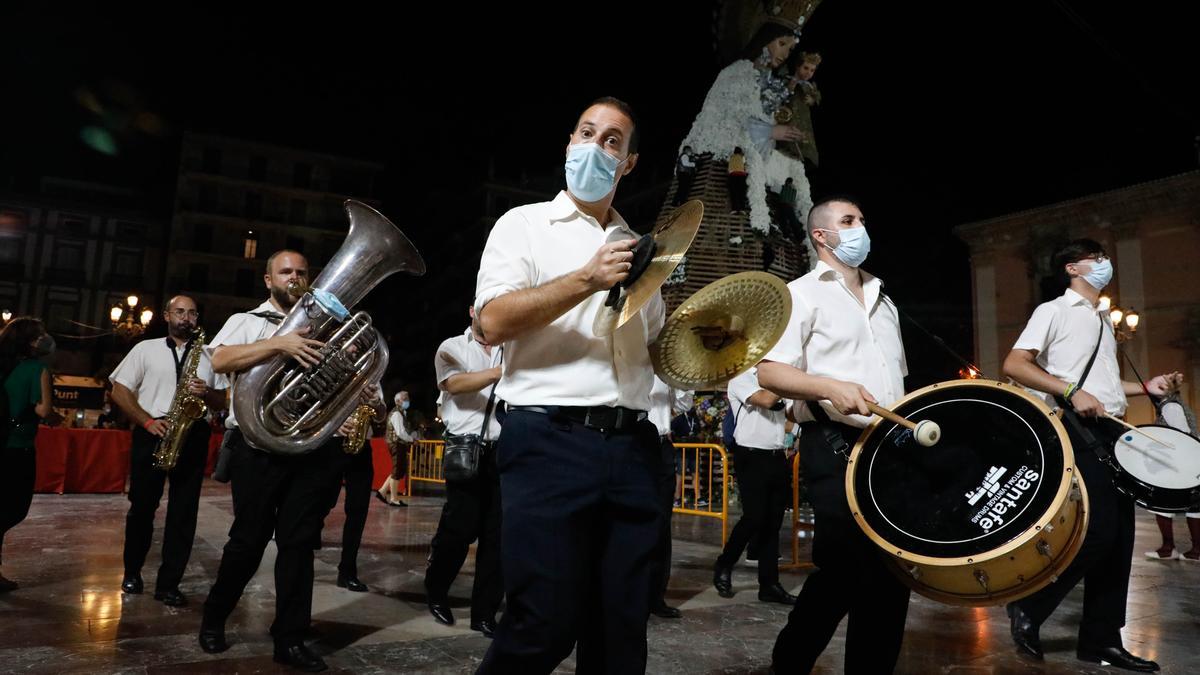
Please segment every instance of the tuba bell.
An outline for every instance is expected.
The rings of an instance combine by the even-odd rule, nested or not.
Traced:
[[[310,369],[287,355],[277,356],[258,364],[237,376],[233,408],[241,431],[252,446],[279,454],[293,455],[306,453],[325,443],[357,408],[359,391],[368,384],[380,380],[390,358],[386,342],[373,327],[370,315],[361,311],[351,314],[349,310],[386,277],[401,271],[417,276],[425,274],[425,265],[418,251],[397,227],[375,209],[352,199],[344,203],[351,225],[345,241],[311,286],[297,289],[304,292],[273,334],[282,335],[308,328],[308,338],[324,342],[319,363]]]

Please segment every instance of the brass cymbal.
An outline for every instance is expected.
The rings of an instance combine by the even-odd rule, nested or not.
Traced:
[[[716,388],[756,365],[779,341],[788,323],[792,307],[790,292],[783,280],[769,273],[753,271],[730,275],[707,285],[691,296],[672,313],[655,343],[650,346],[650,354],[655,371],[663,381],[678,389],[703,390]]]
[[[600,338],[609,335],[639,312],[680,263],[691,244],[702,221],[704,210],[703,203],[698,200],[689,200],[671,212],[667,218],[648,235],[652,237],[653,245],[649,251],[650,257],[644,270],[627,286],[618,286],[619,292],[615,289],[610,292],[609,301],[598,311],[593,324],[593,333]],[[639,262],[635,259],[635,271]]]

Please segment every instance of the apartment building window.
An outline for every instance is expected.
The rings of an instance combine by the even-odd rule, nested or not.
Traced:
[[[252,156],[250,159],[247,177],[251,180],[262,181],[266,181],[266,169],[267,165],[266,158],[258,156]]]
[[[203,171],[207,173],[220,174],[222,166],[222,154],[220,148],[206,147],[203,151],[203,159],[202,163]]]
[[[243,257],[246,259],[251,260],[255,259],[257,254],[257,235],[252,231],[248,231],[244,237]]]
[[[59,239],[55,242],[54,261],[54,268],[62,270],[81,270],[84,262],[84,253],[85,247],[83,242],[79,242]]]
[[[236,273],[235,288],[235,293],[241,297],[252,297],[256,295],[255,282],[256,272],[252,269],[238,269]]]
[[[212,213],[216,213],[218,206],[218,191],[216,186],[212,185],[202,185],[199,190],[199,194],[198,207],[201,212]]]
[[[245,216],[250,219],[260,220],[262,216],[263,200],[262,194],[250,192],[245,194]]]
[[[143,266],[144,258],[142,250],[124,249],[119,249],[115,251],[113,269],[115,274],[126,276],[137,276],[142,275],[144,271]]]
[[[307,203],[302,200],[293,199],[291,203],[288,222],[291,224],[298,224],[302,225],[307,223]]]
[[[307,189],[311,187],[313,167],[309,164],[305,163],[297,163],[294,165],[293,186],[299,188]]]
[[[0,237],[6,237],[23,236],[28,228],[28,213],[21,211],[5,209],[0,211]]]
[[[207,290],[208,272],[208,265],[201,263],[193,263],[189,265],[188,278],[188,289],[197,292],[204,292]]]
[[[61,220],[60,231],[65,235],[77,237],[86,237],[88,233],[88,223],[83,219],[72,217],[66,217]]]
[[[209,223],[193,223],[191,226],[191,248],[198,252],[211,252],[213,235],[213,226]]]

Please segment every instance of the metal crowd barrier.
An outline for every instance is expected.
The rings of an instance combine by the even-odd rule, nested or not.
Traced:
[[[673,509],[673,514],[688,515],[720,519],[722,534],[721,541],[723,546],[728,536],[728,513],[730,472],[731,464],[725,448],[720,445],[707,443],[674,443],[675,447],[680,454],[680,473],[682,477],[681,505]],[[719,470],[718,482],[721,497],[719,503],[715,504],[713,488],[715,471]],[[705,504],[701,506],[697,503],[706,496]],[[705,489],[701,489],[701,483],[705,484]],[[691,462],[687,461],[690,454]]]
[[[800,457],[798,453],[792,457],[791,466],[792,504],[790,536],[791,548],[791,562],[779,564],[779,569],[795,570],[815,567],[810,560],[800,560],[800,554],[799,533],[804,530],[812,531],[813,527],[812,523],[800,521],[800,507],[801,503],[799,486],[800,462]]]
[[[444,484],[442,459],[444,447],[444,441],[438,440],[420,440],[411,444],[408,453],[408,479],[405,492],[406,496],[412,494],[412,487],[414,482],[423,482]]]

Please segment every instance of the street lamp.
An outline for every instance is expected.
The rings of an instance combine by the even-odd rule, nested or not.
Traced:
[[[1107,296],[1099,297],[1098,309],[1102,312],[1106,311],[1113,327],[1115,336],[1120,343],[1133,338],[1140,324],[1140,316],[1134,308],[1124,308],[1116,304]]]
[[[13,313],[8,309],[4,309],[0,314],[0,319],[2,319],[3,323],[6,324],[12,319]]]
[[[138,314],[137,307],[139,296],[130,294],[126,299],[126,307],[116,304],[110,310],[110,318],[113,328],[113,332],[121,338],[127,340],[140,336],[153,318],[153,311],[148,308],[143,308]]]

